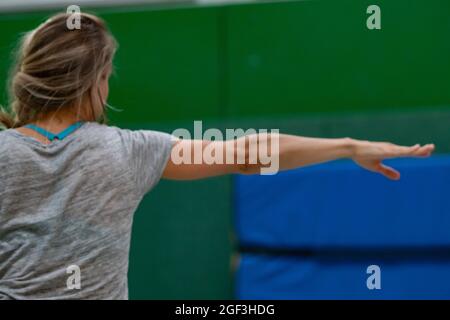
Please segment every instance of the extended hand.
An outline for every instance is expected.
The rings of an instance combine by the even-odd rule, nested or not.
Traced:
[[[400,178],[400,174],[397,170],[382,163],[382,160],[390,158],[405,157],[429,157],[435,148],[434,144],[429,144],[422,146],[418,144],[410,147],[400,146],[386,142],[373,142],[356,140],[354,143],[352,160],[360,166],[370,171],[377,172],[393,180],[397,180]]]

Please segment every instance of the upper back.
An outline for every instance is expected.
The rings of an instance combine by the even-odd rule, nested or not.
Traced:
[[[130,131],[89,122],[64,139],[46,145],[13,129],[0,132],[0,296],[5,295],[14,298],[123,298],[127,298],[127,284],[126,279],[132,216],[144,194],[158,182],[170,153],[171,139],[167,134],[151,131]],[[66,287],[66,268],[70,265],[77,265],[85,275],[84,289],[72,291]],[[36,281],[36,277],[42,277],[40,285],[33,289],[23,291],[24,284]],[[104,280],[105,272],[114,278]]]

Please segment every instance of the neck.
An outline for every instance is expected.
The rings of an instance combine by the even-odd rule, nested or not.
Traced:
[[[34,122],[34,124],[50,132],[59,132],[63,130],[73,124],[79,121],[85,121],[84,116],[75,114],[69,110],[64,112],[60,111],[57,113],[51,113],[41,117]]]
[[[79,115],[68,112],[58,112],[58,114],[47,114],[38,118],[37,120],[31,123],[47,131],[55,134],[61,132],[66,129],[71,125],[79,121],[88,121],[89,117],[83,115]],[[23,127],[15,129],[25,135],[30,136],[34,138],[44,144],[49,144],[50,142],[47,138],[35,131],[29,128]]]

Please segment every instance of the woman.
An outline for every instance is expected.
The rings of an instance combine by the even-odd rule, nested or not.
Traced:
[[[279,169],[284,170],[342,158],[351,158],[363,168],[380,173],[391,179],[399,179],[399,172],[381,163],[384,158],[412,156],[417,157],[428,157],[434,149],[433,145],[405,147],[388,143],[361,141],[348,138],[340,139],[322,139],[283,135],[253,135],[223,142],[177,139],[166,133],[144,130],[132,131],[104,125],[109,80],[116,43],[102,20],[94,15],[81,14],[81,30],[68,30],[66,25],[67,15],[58,14],[24,36],[11,81],[11,112],[0,112],[0,123],[7,129],[0,132],[0,297],[6,299],[60,299],[71,298],[94,299],[128,299],[127,279],[129,247],[133,214],[145,193],[151,190],[161,178],[174,179],[198,179],[218,175],[237,173],[257,173],[268,164],[259,159],[255,162],[250,161],[250,150],[277,139],[278,145],[269,151],[279,159]],[[176,145],[179,150],[203,150],[212,147],[232,152],[234,161],[225,164],[179,163],[171,155]],[[244,162],[237,162],[238,155],[243,155]]]

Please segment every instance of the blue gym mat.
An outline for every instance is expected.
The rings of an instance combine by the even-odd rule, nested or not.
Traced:
[[[450,298],[450,199],[449,195],[450,171],[450,156],[445,155],[424,159],[398,159],[385,162],[401,171],[402,177],[400,181],[391,181],[377,174],[363,170],[350,161],[338,161],[280,173],[273,176],[236,176],[235,181],[235,226],[242,253],[237,279],[237,296],[244,299],[261,298],[277,299],[334,298]],[[382,290],[368,290],[366,286],[366,267],[375,263],[381,267]]]

